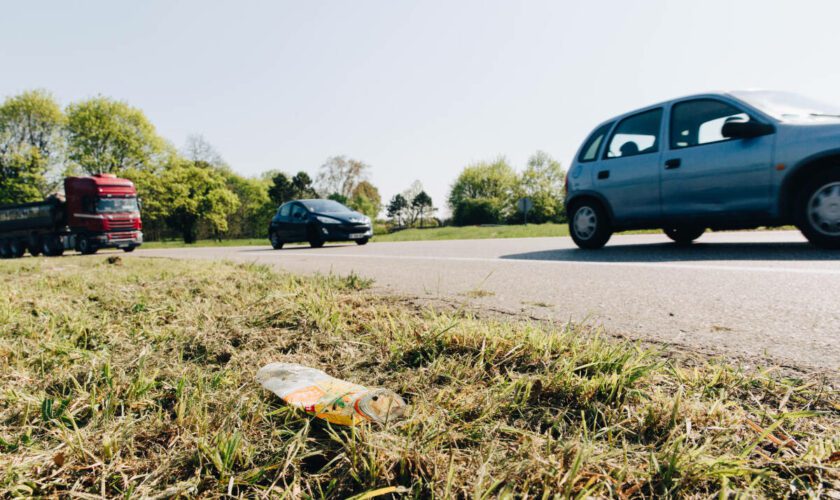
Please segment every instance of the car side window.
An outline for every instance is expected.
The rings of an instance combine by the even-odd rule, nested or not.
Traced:
[[[280,217],[287,218],[289,217],[291,210],[291,204],[287,204],[280,207],[278,214]]]
[[[588,162],[596,160],[599,149],[611,127],[612,127],[613,123],[608,123],[595,130],[586,141],[580,153],[578,160],[580,162]]]
[[[663,112],[662,108],[657,108],[625,118],[616,126],[604,155],[605,158],[620,158],[658,152],[660,140],[661,123]]]
[[[729,120],[734,119],[746,121],[750,120],[749,115],[742,110],[725,102],[714,99],[697,99],[677,103],[672,107],[670,129],[670,149],[676,149],[731,140],[722,134],[723,125]]]
[[[293,204],[291,211],[292,216],[292,220],[305,220],[308,212],[304,207],[298,204]]]

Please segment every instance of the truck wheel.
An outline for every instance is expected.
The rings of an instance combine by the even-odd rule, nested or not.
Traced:
[[[587,199],[573,205],[570,211],[569,226],[571,236],[576,245],[583,249],[600,249],[605,245],[612,235],[612,230],[606,210],[596,201]]]
[[[93,241],[88,238],[83,238],[79,239],[78,246],[78,251],[84,255],[91,255],[97,253],[98,249]]]
[[[43,245],[42,241],[38,238],[33,238],[28,246],[28,249],[31,256],[35,257],[39,256],[42,252]]]
[[[832,249],[840,249],[840,172],[830,172],[815,178],[806,184],[800,192],[797,202],[796,215],[796,225],[809,241],[816,246]]]
[[[663,230],[665,234],[679,246],[688,246],[705,232],[705,228],[693,227],[678,227],[676,228],[664,228]]]
[[[10,258],[11,256],[11,250],[9,246],[9,242],[6,240],[0,240],[0,258],[5,259]]]
[[[123,250],[125,253],[129,253],[133,252],[136,248],[136,246],[127,246],[129,247],[124,247]]]
[[[42,245],[42,249],[45,256],[51,257],[60,256],[64,253],[64,247],[59,237],[53,236],[49,236],[44,239]]]
[[[355,240],[356,244],[360,246],[365,245],[369,242],[369,238],[361,238],[363,239]]]
[[[9,245],[10,253],[12,258],[21,258],[25,254],[26,250],[26,244],[21,240],[12,240]]]

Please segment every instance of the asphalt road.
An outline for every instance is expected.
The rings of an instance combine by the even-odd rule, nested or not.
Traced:
[[[706,233],[692,248],[678,248],[661,235],[617,235],[602,251],[578,251],[569,238],[546,238],[372,243],[366,246],[332,244],[320,249],[293,246],[276,252],[269,247],[220,247],[138,250],[139,255],[184,258],[217,259],[263,263],[297,273],[355,273],[375,279],[377,290],[429,299],[464,302],[477,307],[561,321],[586,321],[602,324],[610,333],[749,359],[760,364],[762,358],[783,365],[833,371],[840,370],[840,253],[815,249],[794,231]]]

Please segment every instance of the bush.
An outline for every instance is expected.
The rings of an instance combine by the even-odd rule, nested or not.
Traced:
[[[484,198],[478,198],[476,199],[465,199],[455,206],[452,219],[454,225],[458,226],[488,224],[496,224],[502,222],[502,214],[501,207],[492,200]]]

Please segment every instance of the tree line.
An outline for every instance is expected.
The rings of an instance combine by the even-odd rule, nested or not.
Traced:
[[[370,166],[361,161],[341,156],[327,158],[314,181],[304,170],[293,175],[277,170],[271,170],[257,177],[245,177],[235,173],[202,136],[191,136],[180,150],[158,135],[155,128],[142,111],[124,102],[100,96],[71,103],[63,109],[51,94],[42,90],[32,90],[6,98],[0,106],[0,205],[38,201],[60,190],[64,176],[109,173],[130,179],[136,184],[142,203],[145,234],[151,240],[178,236],[188,243],[203,238],[223,238],[265,237],[270,220],[279,205],[291,199],[325,197],[336,199],[373,218],[382,210],[382,201],[378,189],[366,179]]]
[[[504,157],[467,165],[452,185],[447,201],[451,214],[450,221],[439,221],[433,201],[418,180],[384,204],[378,189],[367,179],[371,167],[362,161],[344,156],[331,156],[321,165],[314,180],[304,170],[293,174],[274,169],[252,178],[235,173],[216,150],[200,135],[190,136],[180,150],[158,135],[155,128],[142,111],[119,100],[99,96],[72,103],[63,109],[49,92],[34,89],[5,99],[0,106],[0,205],[36,201],[60,190],[63,176],[108,173],[134,180],[142,203],[144,230],[149,240],[178,237],[189,243],[201,238],[242,238],[266,236],[268,224],[280,204],[295,199],[325,197],[337,200],[375,219],[384,210],[393,228],[428,227],[450,222],[455,225],[518,223],[524,220],[516,201],[527,196],[533,203],[527,219],[535,223],[564,221],[563,199],[565,174],[559,163],[541,150],[531,156],[522,172],[518,174]]]
[[[546,153],[539,150],[529,158],[526,166],[521,173],[517,173],[505,157],[500,157],[491,161],[483,161],[465,167],[454,182],[447,200],[452,213],[452,224],[457,225],[520,223],[526,220],[534,223],[557,222],[565,222],[564,198],[565,192],[565,173],[559,162]],[[517,201],[523,198],[529,198],[532,205],[527,214],[521,213]]]

